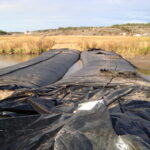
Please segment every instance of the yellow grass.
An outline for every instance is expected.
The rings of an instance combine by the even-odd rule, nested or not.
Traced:
[[[89,48],[100,48],[102,49],[114,51],[120,54],[125,57],[132,57],[138,55],[143,55],[150,54],[150,37],[143,37],[123,36],[0,36],[0,53],[10,53],[15,54],[13,53],[19,54],[17,53],[28,54],[38,54],[44,51],[46,51],[53,48],[53,49],[58,48],[69,48],[83,50],[81,51],[86,50]]]
[[[46,37],[40,36],[0,36],[0,53],[11,54],[40,54],[42,52],[52,48],[53,45],[54,47],[55,42],[52,40]]]

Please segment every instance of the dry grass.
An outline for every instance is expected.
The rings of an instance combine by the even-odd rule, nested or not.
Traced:
[[[138,55],[143,55],[150,54],[150,37],[143,37],[123,36],[0,36],[0,53],[25,54],[38,54],[49,49],[54,48],[67,48],[78,49],[82,51],[87,49],[90,48],[99,48],[114,51],[120,54],[125,57],[132,57]]]
[[[94,37],[93,39],[87,38],[83,39],[79,44],[80,45],[82,50],[90,48],[99,48],[108,50],[117,52],[118,53],[123,56],[128,58],[133,57],[137,55],[145,55],[150,54],[150,38],[142,37],[137,37],[127,36],[129,37],[123,36],[112,36],[107,37],[103,37],[97,38],[99,37]]]
[[[0,39],[0,53],[11,54],[40,54],[42,52],[52,48],[54,46],[55,42],[46,37],[40,36],[9,36],[1,36]]]

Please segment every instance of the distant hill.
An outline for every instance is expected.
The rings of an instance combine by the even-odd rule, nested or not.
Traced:
[[[114,35],[133,35],[137,36],[139,35],[146,36],[150,36],[150,23],[129,23],[127,24],[118,24],[110,26],[104,27],[105,26],[97,27],[62,27],[55,29],[35,30],[37,31],[28,31],[24,33],[22,32],[8,32],[0,30],[0,35],[4,35],[8,34],[15,35],[20,35],[24,34],[29,35],[40,35],[44,36],[47,35],[51,36],[64,35],[73,35],[90,36],[98,36],[109,35],[107,36]]]
[[[141,23],[131,23],[133,24],[129,23],[127,24],[118,25],[114,25],[111,27],[121,29],[123,31],[131,33],[137,33],[142,34],[148,32],[150,33],[150,23],[145,23],[147,24]]]
[[[89,36],[93,35],[97,36],[108,35],[132,35],[141,34],[146,36],[150,36],[150,23],[135,23],[131,24],[125,24],[115,25],[107,27],[61,27],[57,29],[51,29],[41,30],[33,31],[32,34],[51,35],[55,35],[53,36],[60,35],[82,35]]]

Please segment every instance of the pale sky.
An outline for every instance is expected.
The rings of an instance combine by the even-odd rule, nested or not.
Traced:
[[[93,0],[0,0],[0,30],[11,31],[21,31],[43,29],[56,28],[60,27],[77,26],[107,26],[115,24],[131,23],[135,23],[135,22],[139,23],[141,22],[145,23],[150,22],[150,0]]]

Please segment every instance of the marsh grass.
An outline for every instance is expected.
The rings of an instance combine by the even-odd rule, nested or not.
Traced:
[[[0,37],[0,53],[11,54],[39,54],[47,50],[52,48],[54,46],[55,42],[52,40],[46,37],[36,37],[30,36],[32,37],[28,36],[18,36],[14,37],[12,36],[9,36],[5,37]]]
[[[24,36],[26,35],[18,36],[14,36],[10,35],[12,36],[0,36],[0,53],[11,54],[39,54],[50,49],[55,48],[64,48],[78,49],[82,51],[86,50],[89,48],[99,48],[107,50],[114,51],[120,54],[125,57],[133,57],[137,55],[145,55],[150,54],[150,37],[143,37],[123,36]]]
[[[79,44],[82,50],[85,50],[89,48],[97,48],[104,49],[112,51],[114,51],[125,57],[129,57],[127,58],[133,57],[139,55],[145,55],[150,54],[150,38],[148,37],[134,37],[130,36],[128,37],[120,36],[122,37],[114,36],[108,36],[110,37],[99,38],[90,40],[85,38],[81,41],[80,40]]]

